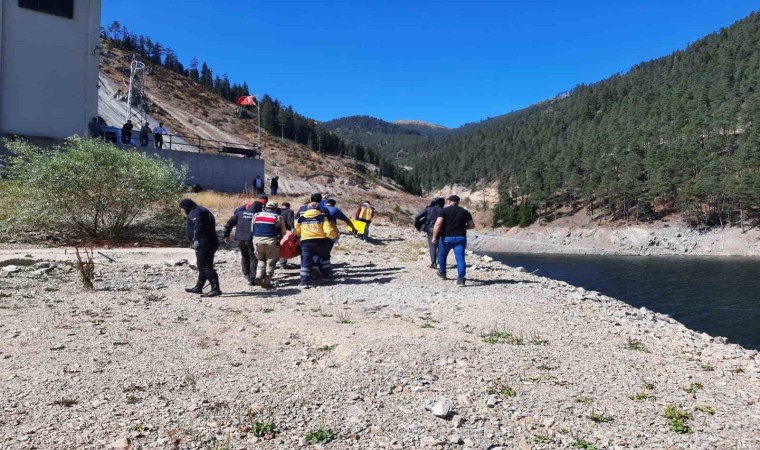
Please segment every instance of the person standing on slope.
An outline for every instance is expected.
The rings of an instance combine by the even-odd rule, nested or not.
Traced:
[[[296,219],[295,235],[301,237],[301,253],[300,286],[306,288],[310,287],[310,280],[311,270],[314,265],[319,265],[323,278],[332,279],[332,269],[330,258],[331,241],[337,237],[336,231],[332,226],[329,219],[318,208],[318,203],[313,202],[307,205],[307,210]]]
[[[270,184],[270,191],[271,195],[276,196],[278,191],[279,185],[279,178],[280,177],[276,176],[271,179]]]
[[[144,147],[148,145],[149,141],[149,135],[152,131],[150,127],[148,122],[146,122],[142,127],[140,131],[139,138],[140,136],[140,144]]]
[[[153,129],[154,137],[155,148],[162,148],[163,144],[163,135],[168,133],[167,132],[165,128],[163,128],[163,122],[160,122],[158,127],[157,127]]]
[[[277,203],[273,201],[269,201],[266,205],[264,210],[254,215],[252,222],[253,236],[253,243],[256,256],[259,261],[257,276],[261,281],[261,286],[267,289],[272,287],[271,282],[280,254],[280,238],[287,232],[281,216],[276,211],[278,207]]]
[[[355,214],[355,219],[365,223],[365,227],[364,232],[361,237],[363,241],[369,240],[369,235],[370,225],[375,213],[375,209],[369,200],[365,200],[358,208]]]
[[[196,204],[193,200],[184,197],[179,204],[182,214],[187,217],[186,226],[186,236],[196,254],[196,263],[199,273],[196,285],[191,288],[185,288],[186,292],[202,294],[201,297],[214,297],[222,294],[217,273],[214,268],[214,257],[219,245],[216,229],[215,218],[209,210]],[[207,280],[211,283],[211,291],[203,295],[202,290]]]
[[[260,175],[257,175],[255,179],[253,181],[253,185],[256,194],[264,194],[264,181],[262,180]]]
[[[433,233],[436,222],[444,207],[444,198],[439,196],[435,196],[429,206],[415,216],[415,223],[422,219],[424,217],[425,220],[420,231],[426,232],[429,251],[430,261],[431,261],[430,268],[438,268],[438,247],[437,243],[433,243]]]
[[[474,229],[475,225],[472,216],[469,211],[459,206],[460,198],[456,195],[450,195],[448,199],[448,206],[442,210],[441,214],[436,220],[433,231],[432,242],[439,245],[438,253],[438,276],[442,279],[446,280],[446,260],[449,253],[453,248],[457,264],[458,276],[456,284],[460,287],[465,287],[466,271],[465,252],[467,243],[466,234],[468,229]]]
[[[261,210],[259,201],[253,201],[236,210],[227,222],[224,228],[224,240],[228,245],[232,242],[231,234],[232,228],[235,228],[235,240],[240,251],[242,272],[251,287],[256,284],[256,278],[258,262],[253,245],[252,222],[254,215]],[[258,211],[256,207],[258,204]]]
[[[122,127],[122,135],[121,133],[122,144],[129,144],[131,143],[133,127],[131,120],[127,120],[125,124]]]

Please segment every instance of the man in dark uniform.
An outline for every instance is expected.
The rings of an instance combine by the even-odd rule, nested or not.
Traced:
[[[186,235],[196,253],[197,266],[199,272],[197,284],[191,288],[186,288],[186,292],[202,294],[201,297],[214,297],[222,294],[219,283],[218,275],[214,268],[214,257],[219,245],[216,229],[215,219],[212,213],[205,208],[196,204],[193,200],[185,198],[181,200],[179,204],[182,214],[187,217]],[[211,291],[205,294],[201,292],[207,280],[211,285]]]
[[[252,286],[256,284],[256,277],[258,261],[254,251],[252,228],[252,219],[256,213],[261,211],[261,202],[255,201],[248,204],[242,209],[238,208],[227,222],[224,228],[224,241],[228,244],[232,242],[231,233],[232,228],[235,228],[235,235],[234,240],[237,241],[241,254],[242,271],[248,282]]]

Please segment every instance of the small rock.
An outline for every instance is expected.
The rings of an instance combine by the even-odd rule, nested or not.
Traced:
[[[450,401],[446,400],[442,400],[435,403],[431,410],[432,414],[440,418],[445,418],[449,416],[453,409],[453,405]]]
[[[130,440],[127,438],[120,438],[110,444],[107,448],[111,450],[129,450],[130,446]]]
[[[4,272],[8,274],[15,274],[20,272],[22,270],[17,266],[13,265],[10,265],[0,268],[0,271]]]

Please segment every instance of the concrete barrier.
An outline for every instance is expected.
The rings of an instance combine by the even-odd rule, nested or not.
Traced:
[[[261,159],[203,153],[151,148],[153,147],[136,147],[135,150],[144,153],[154,155],[166,160],[172,161],[177,168],[187,164],[188,170],[188,177],[186,181],[188,185],[199,184],[206,190],[213,190],[223,192],[242,192],[247,187],[252,187],[252,183],[258,174],[265,180],[265,162]],[[23,137],[36,145],[46,147],[63,144],[63,140]],[[0,142],[0,155],[10,155],[11,153]]]
[[[186,152],[151,148],[145,148],[137,147],[137,151],[151,155],[155,155],[163,159],[172,161],[177,168],[187,164],[188,170],[188,178],[186,182],[189,185],[198,184],[202,186],[204,190],[211,190],[223,192],[241,192],[247,187],[252,187],[252,182],[258,175],[265,180],[265,160],[259,159]]]

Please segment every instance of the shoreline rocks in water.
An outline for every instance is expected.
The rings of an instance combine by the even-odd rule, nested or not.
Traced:
[[[622,255],[663,255],[736,256],[760,257],[760,231],[755,228],[744,233],[736,227],[719,230],[713,230],[701,233],[693,229],[682,226],[667,226],[660,225],[631,225],[614,227],[592,226],[579,227],[557,226],[540,226],[536,225],[526,228],[515,227],[504,232],[490,231],[474,233],[470,240],[473,250],[496,252],[513,252],[559,254],[599,254]]]
[[[461,449],[562,448],[587,444],[600,448],[757,448],[760,444],[760,363],[757,352],[693,331],[669,317],[560,282],[515,270],[484,257],[469,254],[468,285],[464,290],[437,278],[428,266],[424,240],[415,232],[377,225],[373,244],[345,237],[335,251],[336,283],[304,291],[296,287],[298,270],[276,271],[277,291],[249,288],[238,272],[238,254],[232,249],[219,252],[223,297],[202,300],[181,290],[195,280],[189,264],[174,264],[193,255],[186,249],[128,249],[108,251],[116,262],[96,258],[96,291],[83,291],[63,249],[0,251],[0,261],[30,253],[35,260],[56,263],[37,269],[22,266],[0,279],[0,397],[7,399],[0,425],[0,447],[9,449],[50,448],[100,449],[129,441],[131,448],[207,449],[230,441],[230,448],[307,449],[317,437],[333,440],[324,448],[398,449],[421,448]]]

